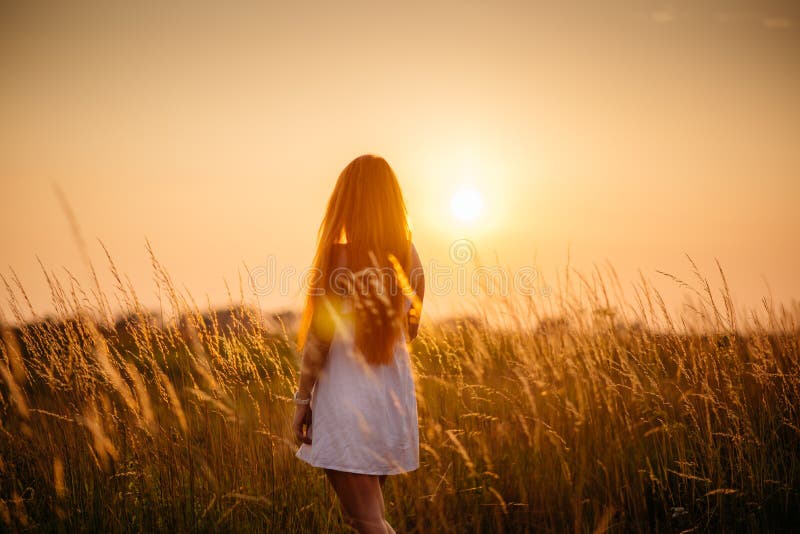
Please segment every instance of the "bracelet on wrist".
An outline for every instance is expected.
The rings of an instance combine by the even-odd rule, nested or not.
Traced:
[[[297,405],[309,405],[310,403],[311,397],[309,394],[309,397],[304,399],[305,398],[300,398],[300,391],[298,390],[294,392],[293,401],[296,406]]]

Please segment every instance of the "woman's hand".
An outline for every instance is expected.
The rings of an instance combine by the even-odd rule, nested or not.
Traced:
[[[292,427],[295,439],[299,442],[311,445],[311,437],[312,411],[309,405],[296,405],[296,407]]]

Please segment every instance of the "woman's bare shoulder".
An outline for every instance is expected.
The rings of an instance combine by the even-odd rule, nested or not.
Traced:
[[[414,242],[412,240],[410,243],[411,257],[411,259],[412,267],[418,264],[421,264],[420,257]]]

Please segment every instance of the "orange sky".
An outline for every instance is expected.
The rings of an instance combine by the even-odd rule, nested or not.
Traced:
[[[147,304],[156,301],[144,236],[175,279],[201,301],[226,302],[225,279],[238,288],[238,273],[274,258],[278,268],[303,269],[311,260],[316,230],[336,176],[351,158],[368,151],[385,156],[403,185],[422,259],[446,261],[449,244],[461,236],[474,240],[483,259],[517,265],[536,262],[546,277],[565,265],[567,246],[578,269],[609,259],[627,281],[640,269],[677,301],[677,289],[654,272],[658,269],[688,278],[687,252],[710,274],[719,257],[740,305],[756,305],[769,283],[776,300],[788,302],[800,296],[800,253],[796,244],[800,222],[800,4],[793,2],[616,2],[293,3],[128,5],[24,3],[0,6],[0,274],[18,273],[37,309],[47,311],[50,296],[35,256],[59,274],[63,265],[85,281],[85,270],[51,185],[58,182],[71,203],[105,282],[110,281],[96,236],[103,240]],[[484,216],[469,226],[457,221],[449,211],[451,194],[466,183],[484,194]],[[299,304],[297,288],[260,299],[265,308]]]

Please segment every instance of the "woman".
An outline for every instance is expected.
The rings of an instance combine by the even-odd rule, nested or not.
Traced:
[[[296,457],[324,470],[338,497],[346,521],[360,533],[394,533],[384,516],[383,488],[387,476],[411,471],[419,467],[419,444],[416,395],[407,344],[417,335],[424,285],[421,263],[411,240],[405,203],[394,171],[382,157],[364,154],[349,163],[339,176],[320,227],[314,264],[315,268],[299,333],[302,360],[293,426],[296,439],[301,443]]]

